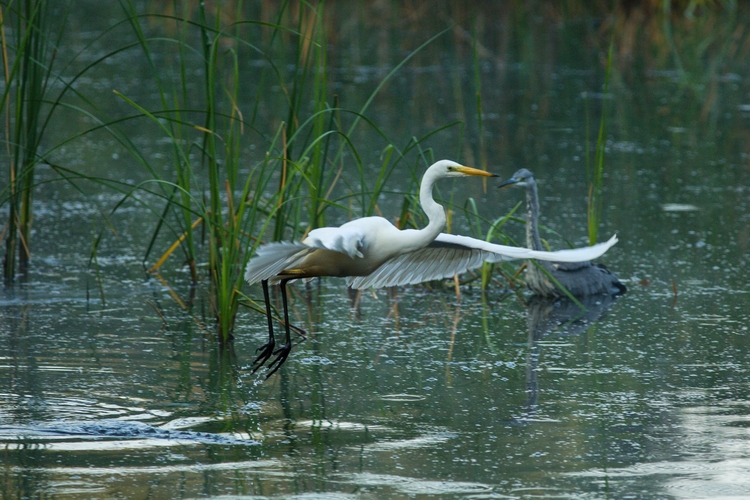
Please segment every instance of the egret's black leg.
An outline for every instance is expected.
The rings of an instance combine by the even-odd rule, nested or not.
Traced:
[[[270,301],[268,289],[268,284],[267,280],[262,280],[262,284],[266,309],[268,324],[269,338],[267,343],[257,349],[256,352],[261,352],[252,363],[252,365],[258,365],[252,370],[254,372],[264,365],[274,352],[275,344],[275,340],[273,330],[273,321],[271,311]]]
[[[280,287],[284,311],[285,331],[285,343],[284,343],[272,353],[278,355],[268,367],[269,371],[266,378],[270,377],[286,360],[292,348],[289,317],[288,313],[286,285],[288,280],[280,280]]]

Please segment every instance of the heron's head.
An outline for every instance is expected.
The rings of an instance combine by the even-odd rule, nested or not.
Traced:
[[[429,174],[437,179],[449,177],[481,176],[484,177],[496,177],[498,175],[471,167],[464,166],[450,160],[440,160],[429,167],[425,175],[426,176]]]
[[[525,169],[521,169],[516,171],[511,178],[501,183],[497,188],[502,188],[513,185],[518,186],[524,187],[534,182],[534,176],[529,170]]]

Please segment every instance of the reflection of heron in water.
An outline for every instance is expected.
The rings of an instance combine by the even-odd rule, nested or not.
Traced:
[[[526,273],[526,282],[528,287],[534,294],[551,297],[561,297],[567,295],[549,277],[550,275],[561,285],[576,297],[598,294],[620,295],[626,292],[626,286],[620,282],[616,276],[603,265],[588,261],[573,263],[535,261],[533,265],[528,265]],[[533,174],[526,169],[520,169],[512,177],[497,187],[503,187],[511,185],[526,187],[527,209],[526,233],[527,239],[527,246],[535,250],[544,250],[538,230],[539,204],[537,186]]]
[[[580,297],[579,301],[586,309],[581,308],[579,304],[567,297],[559,298],[534,296],[530,298],[527,309],[528,343],[528,349],[526,368],[526,400],[523,410],[523,415],[519,420],[522,424],[536,419],[539,389],[538,376],[541,349],[540,340],[550,334],[561,335],[578,335],[583,333],[606,314],[617,300],[616,296],[605,294],[600,295]]]

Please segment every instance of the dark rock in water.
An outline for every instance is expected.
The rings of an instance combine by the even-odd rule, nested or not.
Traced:
[[[141,438],[187,441],[206,444],[241,445],[256,445],[261,443],[254,440],[239,439],[227,436],[204,432],[162,429],[140,422],[133,422],[114,420],[103,420],[88,422],[55,422],[35,424],[27,426],[0,426],[0,434],[14,434],[20,437],[34,437],[54,435],[96,439],[105,438],[132,439],[143,439]]]

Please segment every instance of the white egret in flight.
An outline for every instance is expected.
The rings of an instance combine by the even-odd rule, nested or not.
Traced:
[[[274,353],[278,356],[268,366],[270,376],[283,364],[292,348],[288,312],[286,286],[289,281],[324,276],[345,277],[349,285],[356,289],[412,284],[451,276],[479,266],[484,261],[531,258],[564,261],[575,261],[596,258],[617,242],[616,236],[606,243],[586,248],[552,253],[492,244],[471,238],[444,234],[440,234],[446,223],[445,209],[432,198],[432,189],[435,182],[442,178],[473,176],[497,176],[484,171],[463,166],[448,160],[441,160],[429,166],[422,179],[420,189],[420,203],[429,220],[426,228],[399,230],[383,217],[366,217],[353,220],[338,227],[328,227],[312,230],[303,241],[270,243],[261,245],[246,267],[245,279],[249,284],[262,283],[268,321],[269,341],[259,348],[260,353],[253,363],[257,369],[265,364]],[[286,337],[284,343],[276,349],[273,330],[268,287],[269,281],[279,284],[282,297]]]
[[[610,270],[603,265],[584,260],[579,262],[539,262],[535,265],[527,265],[526,276],[527,287],[534,293],[541,296],[554,297],[561,297],[566,295],[549,276],[551,276],[569,292],[573,295],[581,297],[589,295],[602,294],[618,295],[625,293],[627,289]],[[514,185],[526,188],[526,204],[527,208],[526,231],[527,246],[534,250],[543,250],[538,228],[539,208],[537,185],[532,173],[526,169],[520,169],[512,177],[498,186],[500,188]]]

